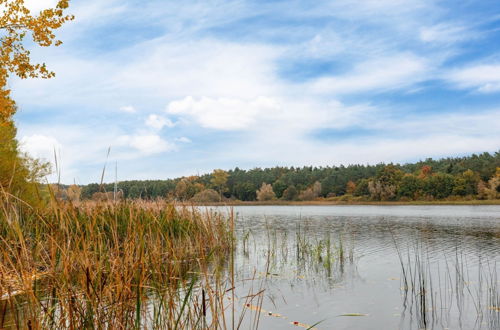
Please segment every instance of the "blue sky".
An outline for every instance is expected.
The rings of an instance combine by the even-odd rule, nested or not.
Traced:
[[[73,0],[69,11],[77,17],[57,34],[64,42],[63,47],[32,50],[33,57],[45,63],[58,74],[53,80],[12,80],[10,84],[20,109],[17,115],[18,137],[27,152],[52,161],[55,149],[58,153],[62,182],[85,183],[98,181],[110,146],[109,164],[118,161],[119,179],[160,179],[209,172],[215,168],[321,165],[413,161],[429,157],[456,156],[500,149],[500,4],[497,0],[467,1],[400,0],[278,1],[247,1]],[[55,2],[51,0],[30,0],[34,10]],[[110,182],[115,174],[109,172],[106,179]]]

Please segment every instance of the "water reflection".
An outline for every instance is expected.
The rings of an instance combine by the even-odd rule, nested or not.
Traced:
[[[261,328],[286,329],[294,321],[312,325],[319,321],[324,321],[316,326],[320,329],[435,329],[450,328],[473,329],[499,329],[500,303],[497,274],[499,266],[500,235],[499,206],[453,207],[339,207],[288,207],[237,207],[233,210],[238,214],[236,229],[238,244],[235,256],[236,277],[238,281],[237,295],[243,296],[249,292],[251,282],[243,279],[255,278],[265,291],[261,307],[288,318],[260,317]]]

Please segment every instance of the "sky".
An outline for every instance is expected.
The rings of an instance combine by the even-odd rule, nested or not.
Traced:
[[[56,78],[49,80],[11,80],[10,85],[19,108],[16,118],[22,149],[34,156],[53,162],[56,153],[59,174],[50,176],[49,181],[83,184],[99,181],[104,165],[108,165],[105,181],[113,181],[116,162],[119,180],[138,179],[163,179],[207,173],[216,168],[227,169],[281,166],[371,164],[382,162],[411,162],[430,157],[437,158],[500,151],[500,2],[496,0],[373,0],[301,1],[295,0],[213,1],[125,0],[72,0],[69,11],[77,18],[56,33],[64,43],[61,47],[32,49],[32,57],[56,72]],[[33,11],[54,4],[55,0],[26,0]]]

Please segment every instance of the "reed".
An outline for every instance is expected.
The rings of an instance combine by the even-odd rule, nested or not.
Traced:
[[[233,246],[232,217],[210,212],[203,213],[192,207],[175,205],[162,201],[150,202],[132,201],[71,204],[52,199],[49,206],[36,210],[4,193],[0,198],[0,327],[27,328],[66,328],[70,329],[93,328],[218,328],[225,324],[224,311],[229,307],[225,300],[227,288],[235,285],[228,278],[214,275],[223,265]]]
[[[393,236],[401,267],[401,285],[403,310],[401,323],[409,313],[409,322],[416,321],[418,328],[425,329],[438,327],[449,328],[456,326],[462,327],[463,318],[465,314],[475,316],[476,325],[480,328],[486,325],[490,329],[498,329],[500,323],[499,308],[500,304],[496,262],[484,264],[479,255],[474,267],[474,273],[469,272],[468,260],[471,256],[466,256],[456,247],[452,253],[444,253],[441,259],[433,258],[427,247],[418,242],[408,243],[405,251]]]

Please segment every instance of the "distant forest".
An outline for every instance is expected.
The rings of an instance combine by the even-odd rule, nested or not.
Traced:
[[[313,167],[287,167],[257,168],[246,170],[236,168],[228,171],[216,170],[210,174],[163,180],[131,181],[118,182],[117,187],[118,194],[114,194],[114,183],[102,184],[95,183],[82,186],[67,186],[58,188],[62,197],[69,199],[110,199],[114,198],[145,199],[168,198],[174,200],[202,202],[214,202],[222,200],[258,201],[275,200],[313,200],[318,199],[349,200],[435,200],[452,198],[463,199],[495,199],[500,197],[500,151],[492,154],[486,152],[481,154],[455,158],[432,159],[406,164],[390,164]]]

